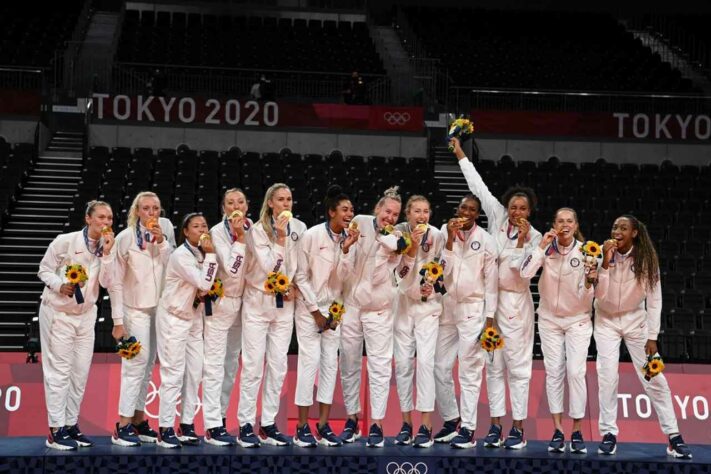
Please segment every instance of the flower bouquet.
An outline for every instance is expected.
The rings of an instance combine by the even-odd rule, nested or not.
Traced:
[[[425,294],[425,289],[428,285],[433,287],[434,291],[444,295],[446,291],[443,284],[443,268],[437,259],[436,259],[427,263],[420,269],[419,273],[422,277],[420,282],[421,300],[423,302],[427,301],[428,297]]]
[[[491,327],[485,328],[480,338],[482,348],[486,351],[490,353],[494,351],[503,347],[504,343],[503,337],[501,337],[495,327]]]
[[[80,264],[72,264],[66,266],[65,273],[68,283],[74,285],[74,294],[77,304],[83,304],[84,300],[81,288],[88,279],[88,275],[84,266]]]
[[[643,374],[646,381],[651,381],[652,378],[660,374],[664,370],[665,366],[661,356],[657,352],[653,355],[648,356],[647,361],[641,369]]]
[[[346,311],[344,306],[342,302],[337,301],[333,301],[329,307],[328,311],[329,315],[327,319],[329,328],[334,330],[342,323],[342,318]]]
[[[412,245],[412,240],[410,234],[397,230],[391,225],[386,225],[380,232],[380,234],[386,236],[390,235],[394,235],[397,239],[397,247],[395,251],[400,255],[405,254],[409,250]]]
[[[471,121],[460,116],[459,118],[452,120],[448,128],[447,141],[450,153],[454,151],[454,147],[450,143],[453,138],[458,138],[462,142],[463,142],[470,138],[474,131],[474,126]],[[451,114],[449,118],[454,118]]]
[[[137,356],[140,352],[142,348],[141,343],[135,339],[134,335],[126,339],[121,338],[116,346],[115,351],[120,357],[128,360],[132,359]]]
[[[270,272],[267,276],[264,286],[265,291],[275,295],[276,303],[276,308],[283,308],[284,296],[288,295],[290,288],[290,282],[288,276],[280,272]]]

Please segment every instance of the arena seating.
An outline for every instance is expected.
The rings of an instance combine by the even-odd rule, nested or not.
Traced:
[[[49,67],[55,51],[62,48],[64,41],[70,40],[83,2],[75,0],[69,0],[60,4],[33,2],[28,4],[36,3],[42,14],[32,8],[20,8],[10,3],[3,3],[0,7],[0,65]]]
[[[128,10],[125,17],[118,52],[119,62],[169,64],[175,66],[200,66],[222,68],[242,68],[264,70],[292,70],[322,72],[350,72],[357,69],[360,73],[384,74],[382,62],[376,51],[364,22],[342,22],[269,17],[223,16],[176,13],[146,11]]]
[[[494,11],[490,10],[424,7],[408,7],[404,10],[414,32],[424,44],[428,54],[441,59],[458,85],[482,87],[569,90],[664,92],[691,92],[695,90],[692,83],[637,40],[609,14],[539,11]]]
[[[137,191],[151,189],[160,196],[167,215],[177,227],[184,213],[200,210],[205,214],[209,223],[214,224],[221,218],[220,199],[224,190],[233,187],[241,187],[252,202],[249,214],[252,219],[258,219],[259,207],[266,188],[274,182],[285,182],[292,187],[294,198],[294,215],[310,226],[325,220],[325,211],[321,205],[328,183],[339,183],[351,196],[358,212],[371,212],[376,198],[385,188],[397,183],[401,185],[406,195],[417,193],[424,194],[431,199],[443,220],[450,213],[426,160],[399,157],[361,156],[343,156],[337,151],[328,156],[312,154],[300,155],[287,151],[260,154],[233,149],[225,152],[161,149],[140,149],[92,147],[83,172],[83,181],[74,200],[74,210],[67,227],[74,228],[83,222],[83,203],[97,196],[112,204],[113,209],[123,209],[122,214],[116,217],[115,229],[124,228],[126,221],[126,210]]]

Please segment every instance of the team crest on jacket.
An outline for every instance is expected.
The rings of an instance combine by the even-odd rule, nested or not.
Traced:
[[[570,261],[570,265],[575,268],[579,266],[581,262],[580,261],[578,258],[572,258]]]
[[[422,244],[422,248],[424,252],[429,252],[430,248],[430,245],[426,242]]]
[[[401,279],[406,277],[405,276],[408,274],[409,271],[409,267],[408,266],[404,266],[400,271],[399,275]]]
[[[481,245],[482,244],[478,241],[473,241],[470,246],[473,251],[476,251],[480,249]]]
[[[290,238],[291,236],[292,241],[298,241],[299,237],[297,233],[296,232],[292,232]]]

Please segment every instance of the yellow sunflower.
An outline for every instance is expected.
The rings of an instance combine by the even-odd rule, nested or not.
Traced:
[[[275,289],[275,286],[273,282],[269,280],[267,280],[264,285],[265,291],[270,292],[268,293],[273,293]]]
[[[594,257],[598,257],[601,253],[601,249],[600,245],[593,241],[587,241],[582,248],[582,252],[587,255]]]

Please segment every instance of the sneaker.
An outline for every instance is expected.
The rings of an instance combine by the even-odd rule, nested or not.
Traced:
[[[669,438],[669,444],[667,448],[667,454],[676,458],[690,459],[692,458],[692,454],[690,450],[686,444],[685,444],[681,435],[678,434]]]
[[[396,437],[394,441],[395,445],[409,445],[412,441],[412,434],[413,430],[412,425],[405,422],[404,421],[401,430]]]
[[[464,427],[461,427],[456,437],[450,443],[451,447],[463,449],[476,447],[477,442],[474,437],[474,431],[468,429]]]
[[[443,426],[441,430],[434,435],[434,442],[439,443],[446,443],[450,442],[453,438],[457,436],[457,431],[459,427],[460,419],[456,417],[456,419],[445,421]]]
[[[511,429],[507,438],[504,443],[504,448],[509,449],[521,449],[527,446],[527,442],[524,438],[524,430],[519,429],[514,426]]]
[[[247,423],[239,428],[239,436],[236,440],[239,445],[244,448],[259,447],[260,445],[260,440],[254,432],[251,423]]]
[[[565,441],[564,434],[560,430],[556,429],[552,438],[548,446],[548,452],[563,453],[565,452]]]
[[[604,435],[602,442],[598,445],[598,454],[611,455],[615,454],[617,441],[615,435],[611,433],[608,433]]]
[[[232,446],[236,443],[234,437],[230,436],[229,434],[223,426],[212,428],[206,430],[204,438],[205,442],[217,446]]]
[[[78,447],[92,447],[94,444],[94,442],[83,434],[79,428],[78,424],[74,424],[76,425],[66,427],[68,435],[77,443]]]
[[[50,427],[48,438],[45,443],[48,448],[65,451],[74,450],[78,450],[78,443],[70,437],[65,427],[60,427],[54,433]]]
[[[296,446],[307,448],[308,447],[316,447],[317,445],[316,440],[311,432],[308,422],[301,427],[297,427],[296,435],[293,437],[293,441]]]
[[[484,446],[488,448],[498,448],[502,446],[504,442],[502,434],[502,426],[500,425],[492,424],[487,435],[484,440]]]
[[[123,427],[120,427],[118,422],[117,424],[116,422],[114,431],[112,435],[111,440],[112,444],[120,446],[129,447],[141,446],[140,440],[132,424],[130,423]]]
[[[159,434],[157,444],[158,446],[166,448],[180,448],[182,445],[180,440],[177,436],[173,428],[169,427],[170,428],[159,429]]]
[[[317,432],[320,438],[318,441],[318,444],[331,447],[335,447],[342,446],[343,442],[337,435],[333,432],[328,423],[323,426],[319,427],[317,423]]]
[[[417,434],[414,439],[413,446],[417,448],[428,448],[432,446],[434,442],[432,438],[432,430],[421,424]]]
[[[143,420],[140,424],[134,426],[134,430],[138,435],[139,441],[146,443],[156,443],[158,438],[158,433],[151,428],[147,420]]]
[[[358,419],[354,420],[349,418],[346,422],[344,429],[340,436],[341,440],[345,443],[352,443],[357,440],[361,438],[361,433],[358,421]]]
[[[371,447],[384,447],[384,438],[382,430],[376,423],[371,425],[366,446]]]
[[[186,445],[196,446],[200,444],[200,440],[194,429],[194,424],[185,424],[181,423],[178,429],[177,436],[181,443],[181,444]]]
[[[581,432],[579,431],[574,431],[571,436],[570,449],[571,453],[580,454],[587,453],[587,449]]]
[[[260,440],[266,444],[277,446],[286,446],[290,444],[288,438],[279,431],[275,423],[268,426],[261,426],[259,434]]]

